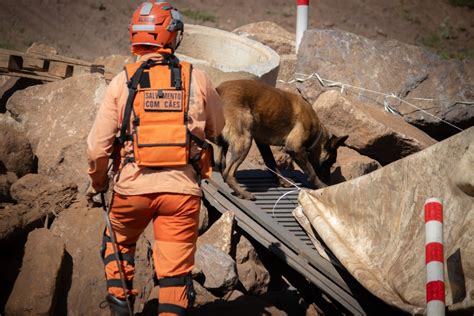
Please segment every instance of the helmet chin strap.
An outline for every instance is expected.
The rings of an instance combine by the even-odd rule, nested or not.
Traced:
[[[177,36],[177,42],[174,48],[174,50],[175,52],[178,48],[179,47],[184,35],[183,36],[183,31],[179,31],[179,34]]]

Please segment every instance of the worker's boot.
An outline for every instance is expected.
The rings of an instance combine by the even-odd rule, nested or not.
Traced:
[[[128,299],[130,306],[132,310],[132,315],[130,315],[129,308],[128,310],[127,302],[124,300],[119,299],[114,296],[109,294],[110,295],[107,295],[106,299],[109,305],[111,312],[111,316],[129,316],[133,316],[133,303],[134,299],[133,297],[129,297]]]

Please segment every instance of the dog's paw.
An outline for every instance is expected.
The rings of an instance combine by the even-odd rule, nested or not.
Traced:
[[[255,201],[256,199],[255,195],[251,193],[247,192],[245,192],[240,195],[240,198],[248,200]]]
[[[293,184],[288,181],[284,179],[279,178],[278,182],[281,187],[288,188],[293,187]]]
[[[328,187],[328,185],[322,182],[320,182],[316,184],[315,187],[317,189],[322,189]]]

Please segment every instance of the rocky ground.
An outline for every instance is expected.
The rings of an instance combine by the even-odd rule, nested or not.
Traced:
[[[338,135],[349,134],[346,146],[340,148],[331,176],[332,184],[354,179],[426,148],[459,131],[474,125],[473,107],[463,101],[474,100],[474,66],[469,60],[473,50],[474,11],[464,6],[453,6],[454,1],[392,1],[358,0],[319,1],[311,9],[310,28],[319,27],[307,33],[297,57],[294,48],[294,5],[282,0],[268,2],[240,1],[183,1],[175,1],[189,21],[226,29],[269,45],[281,56],[278,87],[304,95],[330,131]],[[0,245],[4,267],[0,272],[0,313],[23,315],[32,310],[42,314],[107,314],[106,309],[96,312],[105,294],[102,265],[98,252],[102,230],[102,210],[85,206],[83,194],[87,186],[85,151],[85,139],[107,84],[101,75],[91,74],[46,84],[32,80],[0,76]],[[201,219],[196,268],[193,274],[198,295],[196,315],[226,314],[273,315],[338,315],[342,312],[316,289],[237,228],[232,212],[222,215],[204,204]],[[36,2],[2,0],[0,46],[24,50],[35,40],[50,43],[62,54],[89,60],[108,64],[117,69],[130,60],[126,49],[129,12],[140,1],[60,1],[42,0]],[[140,291],[134,310],[148,316],[156,303],[151,256],[152,231],[147,230],[138,245],[136,286]],[[294,78],[294,72],[317,73],[323,78],[346,83],[333,86],[313,79],[295,84],[283,83]],[[372,90],[394,93],[397,98],[364,93],[349,86],[362,86]],[[280,148],[273,148],[281,165],[292,165]],[[413,103],[452,125],[444,123],[405,103]],[[253,148],[248,160],[262,166],[260,156]],[[437,100],[429,102],[412,99],[427,96]],[[31,289],[31,279],[44,280]],[[26,299],[24,292],[35,293]],[[273,22],[245,24],[264,20]],[[51,48],[35,46],[50,52]]]

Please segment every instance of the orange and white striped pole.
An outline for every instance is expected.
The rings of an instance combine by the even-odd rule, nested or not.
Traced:
[[[424,203],[425,226],[425,251],[426,273],[426,288],[427,316],[441,316],[445,315],[445,294],[444,271],[443,236],[443,206],[440,200],[436,198],[430,198]]]
[[[309,0],[297,0],[297,13],[296,34],[296,52],[298,52],[299,46],[301,42],[304,32],[307,28],[308,22],[308,18]]]

